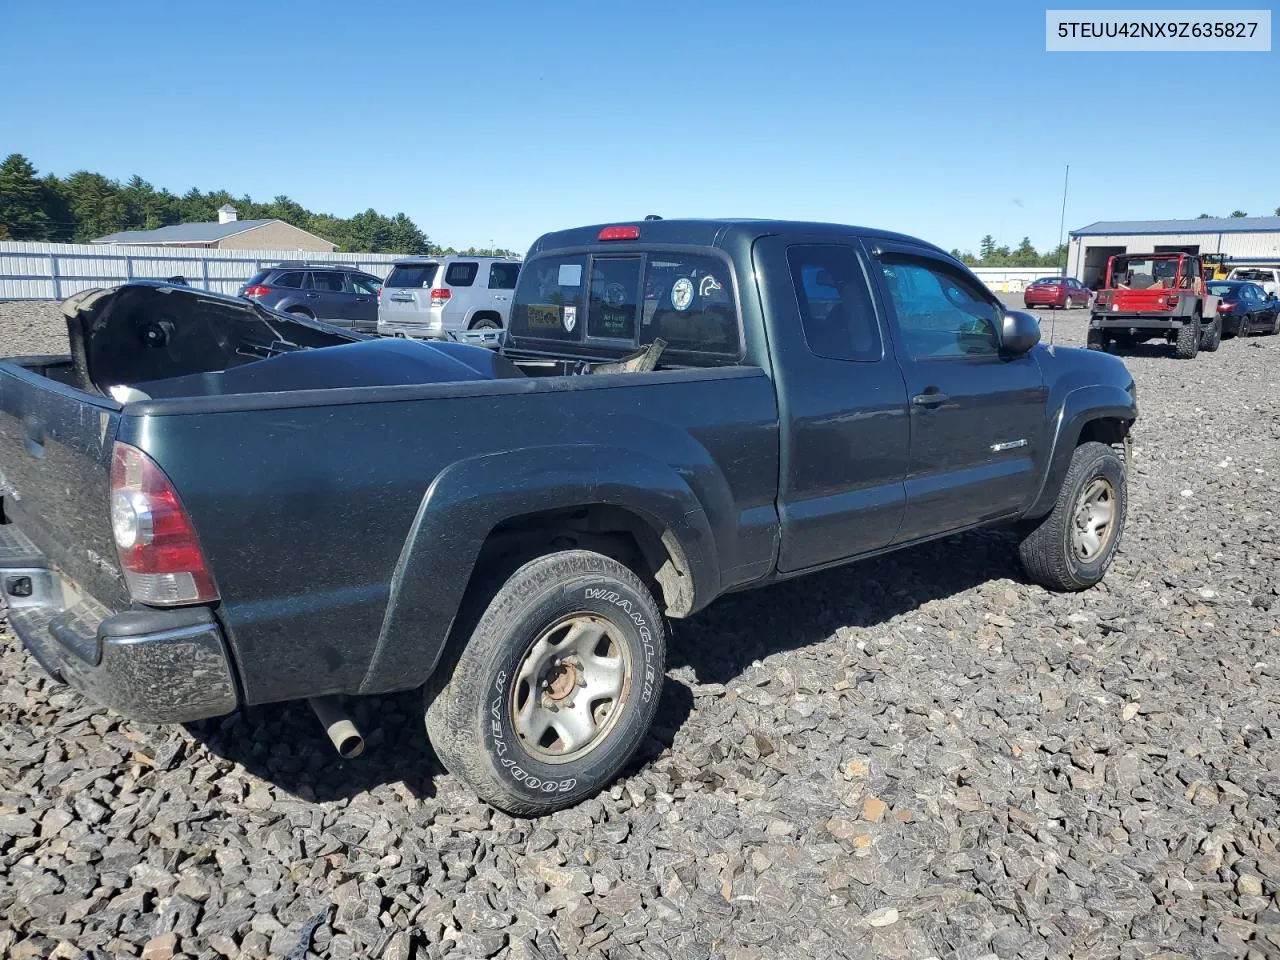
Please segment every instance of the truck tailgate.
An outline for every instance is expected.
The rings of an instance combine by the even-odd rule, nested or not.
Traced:
[[[88,394],[42,374],[47,367],[57,371],[59,358],[28,358],[0,361],[0,494],[3,498],[4,520],[13,522],[43,556],[61,575],[111,609],[126,609],[129,598],[120,572],[110,524],[109,503],[111,454],[120,419],[120,405],[108,398]]]

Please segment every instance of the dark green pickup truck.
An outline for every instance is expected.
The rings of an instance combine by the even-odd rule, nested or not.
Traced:
[[[13,628],[47,671],[125,715],[148,721],[184,721],[286,699],[311,699],[339,749],[353,755],[362,741],[336,698],[424,688],[426,728],[442,761],[498,807],[528,815],[574,803],[613,779],[646,733],[664,680],[665,619],[690,616],[720,596],[987,524],[1016,525],[1027,576],[1054,590],[1084,589],[1103,577],[1125,524],[1127,435],[1137,415],[1133,379],[1117,357],[1040,345],[1036,320],[1003,307],[963,265],[932,245],[895,233],[818,223],[656,220],[572,229],[539,238],[521,269],[503,349],[366,337],[185,287],[139,284],[82,295],[66,305],[71,355],[0,361],[0,570]]]

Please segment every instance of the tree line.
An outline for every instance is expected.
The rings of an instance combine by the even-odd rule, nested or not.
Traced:
[[[1007,245],[997,246],[992,235],[987,234],[982,238],[977,256],[970,250],[961,251],[958,247],[950,251],[952,256],[971,267],[1053,267],[1066,268],[1067,244],[1061,244],[1054,250],[1041,253],[1032,245],[1028,237],[1024,237],[1017,248],[1011,249]]]
[[[137,174],[124,183],[85,170],[61,178],[51,173],[42,177],[26,157],[14,152],[0,164],[0,239],[85,243],[118,231],[155,229],[172,224],[217,221],[217,209],[228,202],[236,208],[239,220],[279,219],[335,243],[340,251],[421,255],[425,254],[514,255],[514,251],[499,248],[458,251],[435,244],[403,211],[389,217],[370,208],[349,218],[310,211],[284,194],[264,203],[246,196],[234,197],[226,190],[202,191],[195,187],[181,195],[155,187]]]

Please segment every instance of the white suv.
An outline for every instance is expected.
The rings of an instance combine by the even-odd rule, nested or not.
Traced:
[[[508,320],[512,297],[521,264],[520,259],[456,255],[437,257],[414,257],[395,262],[383,285],[379,298],[377,330],[380,334],[415,338],[452,339],[498,346]]]

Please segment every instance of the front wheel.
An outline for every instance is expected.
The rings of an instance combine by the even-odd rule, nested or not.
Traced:
[[[1217,351],[1220,345],[1222,337],[1222,321],[1221,317],[1215,317],[1210,323],[1209,330],[1202,332],[1201,345],[1201,349],[1207,352],[1213,352]]]
[[[568,806],[592,795],[611,782],[634,753],[649,728],[661,690],[665,655],[664,619],[650,591],[631,570],[602,554],[572,549],[542,557],[522,565],[494,595],[448,675],[427,690],[426,726],[432,745],[445,767],[470,785],[484,800],[513,815],[536,816]]]
[[[1020,542],[1019,553],[1024,570],[1033,581],[1054,591],[1078,591],[1094,585],[1102,579],[1113,557],[1124,526],[1127,497],[1126,469],[1121,454],[1106,444],[1090,440],[1075,449],[1053,510],[1033,527]]]

